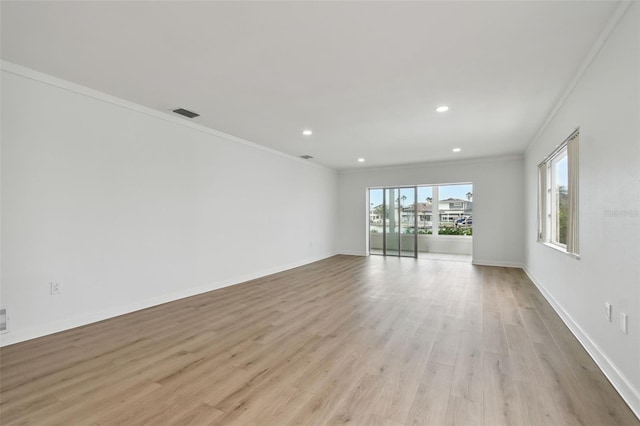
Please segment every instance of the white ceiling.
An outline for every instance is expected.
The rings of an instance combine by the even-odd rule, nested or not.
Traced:
[[[316,158],[311,161],[337,169],[522,154],[567,86],[617,6],[617,2],[578,1],[432,2],[186,2],[182,1],[78,2],[2,2],[2,55],[3,59],[162,111],[182,107],[201,113],[195,122],[295,156],[308,153]],[[450,111],[440,115],[433,110],[438,104],[450,105]],[[308,138],[300,133],[307,127],[315,133]],[[459,154],[452,153],[453,146],[463,148]],[[355,161],[359,156],[367,159],[362,165]]]

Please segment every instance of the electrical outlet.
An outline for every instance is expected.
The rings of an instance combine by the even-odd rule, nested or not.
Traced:
[[[610,303],[606,302],[605,303],[605,315],[606,319],[610,322],[612,321],[612,307]]]
[[[61,294],[62,291],[61,284],[60,282],[51,282],[50,285],[50,291],[51,295],[54,295]]]
[[[627,314],[621,312],[620,315],[620,327],[621,331],[625,334],[627,334],[628,330],[627,325],[628,321]]]

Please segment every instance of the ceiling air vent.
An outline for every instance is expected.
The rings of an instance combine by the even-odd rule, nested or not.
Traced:
[[[302,158],[306,160],[314,158],[313,156],[309,155],[301,155],[300,158]]]
[[[196,113],[185,109],[183,108],[177,108],[179,109],[174,109],[173,112],[189,118],[194,118],[199,116],[200,115]]]

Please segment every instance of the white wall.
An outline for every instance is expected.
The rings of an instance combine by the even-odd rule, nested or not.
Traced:
[[[439,184],[463,182],[473,182],[474,203],[473,208],[473,262],[479,264],[514,266],[521,266],[523,262],[523,225],[522,218],[524,214],[523,181],[523,160],[519,158],[500,159],[428,164],[406,167],[397,167],[343,171],[339,175],[339,201],[337,249],[339,253],[364,255],[368,252],[367,241],[368,206],[367,195],[367,188],[384,186],[424,184]]]
[[[196,125],[181,118],[169,116],[4,62],[2,80],[2,234],[1,305],[9,309],[11,331],[1,337],[3,345],[46,334],[318,260],[334,254],[337,183],[336,172],[252,145]],[[48,294],[51,280],[62,283],[62,295]]]
[[[526,155],[526,270],[635,411],[640,416],[640,123],[640,42],[639,3],[634,3],[614,30],[553,119]],[[580,256],[579,260],[536,242],[536,220],[537,164],[571,133],[578,125],[580,129],[579,192],[580,218]],[[624,335],[619,329],[619,312],[629,314],[629,335]],[[604,315],[605,300],[613,304],[613,322],[608,322]]]

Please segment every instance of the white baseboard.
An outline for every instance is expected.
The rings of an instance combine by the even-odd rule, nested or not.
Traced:
[[[12,330],[0,336],[0,347],[9,345],[60,332],[123,315],[162,304],[193,296],[240,283],[298,267],[334,256],[336,252],[305,259],[300,261],[263,270],[201,286],[195,287],[182,291],[165,294],[103,311],[78,316],[60,321],[19,330]]]
[[[578,340],[613,386],[629,406],[636,416],[640,419],[640,392],[615,365],[601,348],[597,345],[571,316],[527,269],[523,267],[525,273],[542,294],[572,333]]]
[[[472,258],[472,265],[485,266],[507,267],[510,268],[521,268],[523,267],[522,263],[518,262],[507,262],[501,261],[487,260]]]
[[[353,251],[345,250],[343,250],[338,252],[338,254],[342,255],[357,256],[369,256],[369,253],[365,252]]]

